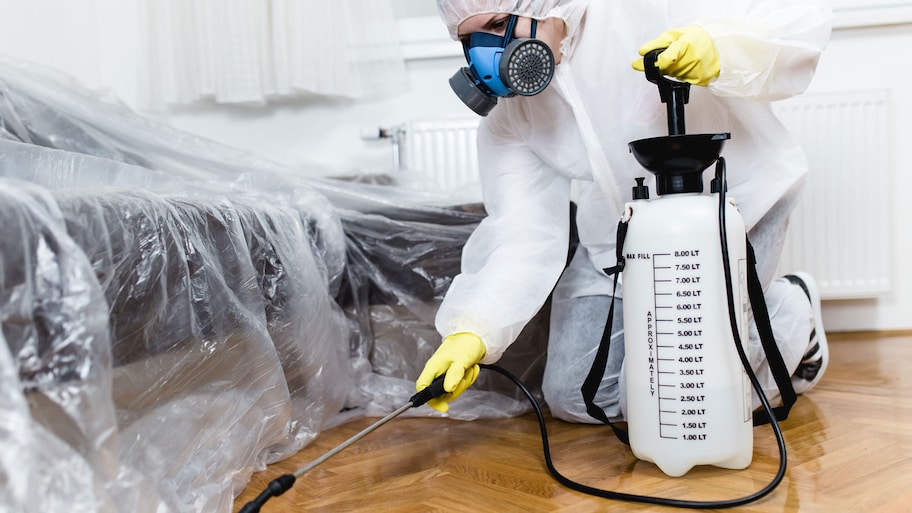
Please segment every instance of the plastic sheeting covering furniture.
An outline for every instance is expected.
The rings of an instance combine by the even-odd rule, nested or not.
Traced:
[[[395,188],[313,178],[242,151],[186,134],[132,112],[107,94],[89,91],[65,76],[24,63],[0,59],[0,409],[0,512],[227,512],[253,472],[295,453],[328,427],[362,415],[383,415],[404,403],[413,392],[413,380],[440,340],[433,327],[434,310],[458,268],[462,244],[484,213],[475,205],[446,206],[440,199]],[[452,406],[450,417],[465,419],[518,415],[526,408],[509,386],[483,374],[477,385]],[[547,329],[545,311],[501,362],[534,384],[540,379]],[[425,407],[408,412],[412,415],[440,415]]]

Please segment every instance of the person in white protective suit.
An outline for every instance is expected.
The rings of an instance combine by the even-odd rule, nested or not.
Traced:
[[[467,58],[476,33],[504,34],[510,27],[520,39],[534,35],[554,53],[553,79],[538,94],[501,98],[482,120],[478,132],[478,152],[484,205],[488,213],[464,246],[461,272],[453,281],[437,313],[436,327],[444,339],[415,384],[419,390],[444,373],[446,395],[428,403],[442,412],[476,380],[480,363],[495,363],[551,295],[551,327],[543,386],[545,399],[554,417],[575,422],[598,422],[587,414],[580,390],[598,348],[611,299],[613,280],[601,270],[616,265],[616,228],[636,177],[647,175],[628,151],[628,142],[668,134],[665,104],[660,103],[656,86],[643,78],[641,54],[666,47],[656,62],[664,75],[693,83],[686,115],[688,133],[732,133],[724,149],[728,170],[729,196],[736,199],[756,253],[774,333],[797,393],[811,389],[824,373],[828,358],[816,284],[806,272],[773,279],[788,220],[808,168],[802,150],[772,113],[770,102],[802,93],[810,82],[831,30],[832,12],[823,0],[637,1],[579,0],[437,0],[438,10],[452,37],[465,45]],[[613,420],[624,419],[622,298],[617,298],[610,360],[594,402]],[[768,395],[775,401],[779,393],[766,365],[755,326],[750,324],[749,358]],[[570,202],[576,202],[579,244],[567,265],[571,227]]]

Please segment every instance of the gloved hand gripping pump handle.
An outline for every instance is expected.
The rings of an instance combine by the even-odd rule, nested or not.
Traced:
[[[266,489],[253,500],[248,502],[238,513],[258,513],[265,502],[271,498],[281,495],[290,489],[297,479],[317,466],[403,413],[409,409],[421,406],[430,400],[446,393],[444,389],[444,381],[445,375],[441,375],[434,380],[431,385],[418,392],[410,398],[408,402],[385,417],[381,419],[293,473],[283,475],[270,482]]]

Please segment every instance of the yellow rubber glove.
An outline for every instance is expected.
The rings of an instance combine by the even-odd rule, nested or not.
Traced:
[[[651,51],[666,48],[657,58],[656,63],[662,74],[699,86],[706,86],[715,78],[719,76],[720,70],[720,65],[718,53],[710,35],[701,27],[694,25],[665,31],[658,37],[644,44],[638,51],[639,55],[644,56]],[[644,60],[640,58],[633,62],[633,68],[639,71],[644,71]]]
[[[449,408],[448,403],[456,399],[470,386],[475,382],[479,372],[478,364],[486,354],[486,347],[482,339],[473,333],[462,332],[447,336],[426,364],[416,383],[416,390],[420,391],[430,385],[435,378],[445,373],[444,388],[448,393],[427,402],[428,405],[441,412],[447,412]]]

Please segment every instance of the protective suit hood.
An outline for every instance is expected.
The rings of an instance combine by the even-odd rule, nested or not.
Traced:
[[[586,9],[587,0],[437,0],[437,7],[441,18],[446,25],[452,39],[458,40],[458,28],[460,24],[470,17],[478,14],[499,13],[506,13],[541,20],[554,17],[562,19],[566,23],[567,29],[567,36],[562,43],[562,51],[566,56],[571,50],[570,46],[582,24],[581,20]]]

